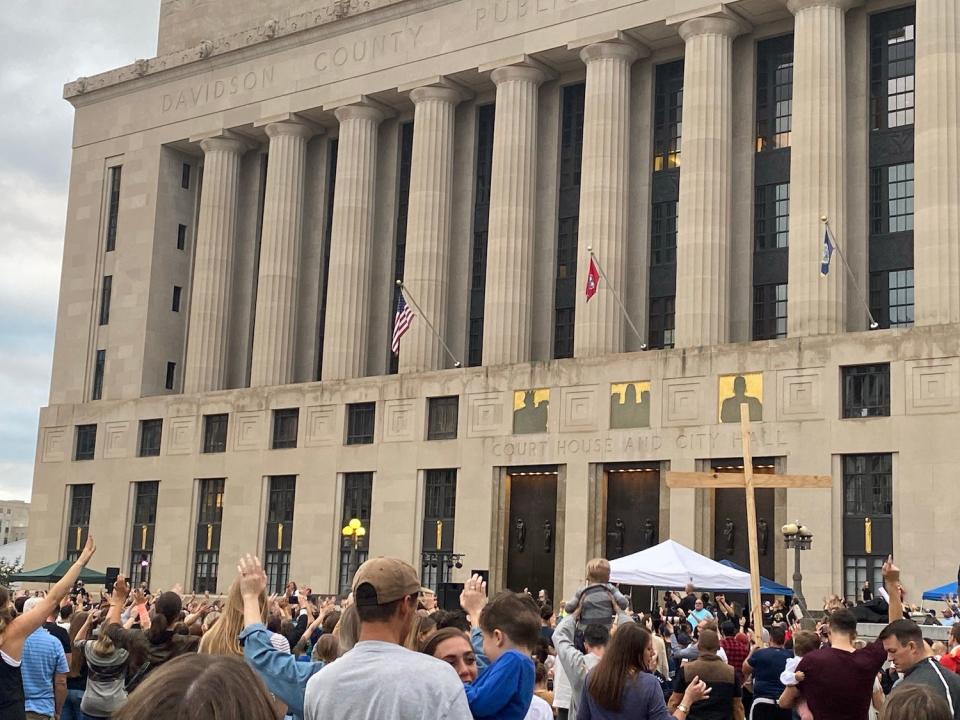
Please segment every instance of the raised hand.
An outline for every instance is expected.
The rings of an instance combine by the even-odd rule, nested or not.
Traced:
[[[889,555],[882,567],[883,580],[895,583],[899,582],[900,576],[900,569],[893,562],[892,555]]]
[[[480,575],[475,574],[465,582],[464,589],[461,593],[460,598],[460,604],[463,609],[470,617],[472,623],[478,623],[480,614],[487,601],[487,584]]]
[[[84,567],[87,564],[96,551],[95,543],[92,534],[88,534],[85,545],[78,559],[78,560]]]
[[[267,583],[267,579],[262,567],[260,561],[257,557],[246,554],[240,558],[238,565],[238,571],[240,575],[240,581],[241,595],[244,597],[259,597],[261,593],[265,593]]]
[[[122,606],[125,602],[130,593],[130,587],[123,575],[119,575],[115,581],[111,599],[112,604]]]

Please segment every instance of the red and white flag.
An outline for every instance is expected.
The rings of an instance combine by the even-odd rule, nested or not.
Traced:
[[[400,344],[400,340],[403,335],[409,328],[414,318],[414,315],[411,309],[406,303],[402,291],[399,295],[396,310],[394,327],[391,348],[394,355],[399,354]]]
[[[586,299],[587,303],[597,292],[600,278],[598,270],[592,256],[589,263],[588,273],[585,290]]]

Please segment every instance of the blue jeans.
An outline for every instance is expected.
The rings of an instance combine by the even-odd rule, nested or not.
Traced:
[[[67,697],[62,708],[61,720],[91,720],[91,718],[83,713],[80,709],[81,702],[84,694],[84,690],[68,689]]]

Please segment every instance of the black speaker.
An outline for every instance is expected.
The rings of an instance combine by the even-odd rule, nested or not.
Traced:
[[[459,598],[464,586],[463,583],[444,582],[438,584],[437,598],[438,606],[442,609],[448,611],[455,611],[460,609],[460,603]]]

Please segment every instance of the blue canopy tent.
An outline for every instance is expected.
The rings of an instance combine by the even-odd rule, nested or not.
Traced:
[[[760,589],[761,595],[776,595],[793,596],[793,589],[761,576],[760,581]],[[749,574],[749,570],[739,565],[728,560],[724,559],[720,563],[733,569]]]
[[[956,596],[958,592],[958,583],[956,581],[925,591],[922,596],[923,600],[945,601],[948,596]]]

